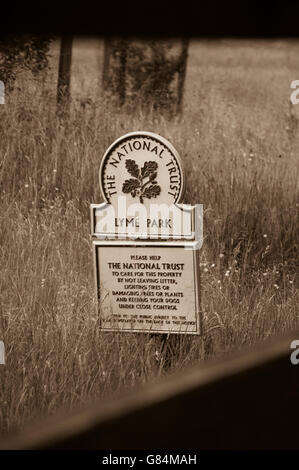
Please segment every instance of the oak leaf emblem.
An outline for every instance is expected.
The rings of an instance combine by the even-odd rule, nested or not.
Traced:
[[[129,173],[133,178],[127,179],[124,182],[122,188],[123,193],[132,195],[132,197],[139,197],[140,203],[143,203],[143,198],[155,198],[159,195],[161,191],[161,187],[156,182],[158,165],[156,161],[149,161],[145,162],[141,170],[138,165],[135,161],[131,159],[127,159],[125,163],[125,167]]]

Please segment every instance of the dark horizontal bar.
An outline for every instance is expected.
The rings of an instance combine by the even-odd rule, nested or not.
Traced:
[[[290,345],[292,341],[299,338],[299,330],[291,334],[280,339],[270,340],[247,351],[243,351],[221,360],[202,363],[183,373],[171,375],[157,383],[132,392],[122,398],[104,403],[94,403],[85,409],[66,416],[59,416],[49,419],[1,442],[0,449],[112,449],[125,450],[168,449],[177,450],[182,449],[299,449],[299,406],[299,366],[293,365],[290,360]]]
[[[298,23],[299,11],[299,2],[292,0],[228,0],[219,2],[194,0],[176,3],[172,2],[152,0],[147,2],[143,2],[135,0],[120,2],[92,2],[87,0],[82,4],[73,2],[69,4],[52,0],[41,2],[5,2],[1,7],[0,27],[1,33],[18,33],[31,32],[38,33],[117,35],[136,36],[165,36],[218,37],[228,36],[247,37],[298,37],[299,33]]]

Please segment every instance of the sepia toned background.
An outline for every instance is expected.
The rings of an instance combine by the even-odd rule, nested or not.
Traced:
[[[61,117],[57,113],[56,97],[59,54],[59,40],[51,42],[49,66],[34,77],[30,71],[19,70],[13,91],[5,94],[5,104],[0,106],[0,180],[1,184],[0,267],[0,340],[4,340],[6,365],[1,367],[0,398],[1,433],[20,428],[40,415],[54,414],[61,407],[71,409],[96,397],[102,398],[116,394],[142,383],[149,383],[174,370],[181,370],[190,364],[237,350],[298,326],[298,285],[296,281],[298,230],[298,191],[299,109],[290,103],[291,81],[298,79],[299,45],[298,40],[239,40],[235,39],[191,40],[189,44],[184,93],[180,112],[170,112],[158,106],[144,106],[143,100],[129,99],[121,103],[103,87],[104,40],[96,38],[75,37],[73,48],[69,112]],[[182,158],[186,173],[185,203],[204,203],[204,240],[201,256],[203,335],[199,337],[180,337],[176,341],[170,368],[166,367],[159,341],[149,335],[101,333],[96,313],[90,233],[89,204],[101,202],[98,172],[102,156],[109,145],[122,134],[137,130],[144,130],[159,133],[173,144]]]

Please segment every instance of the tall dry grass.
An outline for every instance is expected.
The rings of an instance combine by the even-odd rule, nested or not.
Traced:
[[[96,312],[88,204],[102,201],[97,177],[102,155],[110,143],[122,134],[135,130],[147,130],[159,133],[170,140],[180,153],[186,170],[187,188],[185,202],[204,204],[204,242],[201,255],[202,295],[204,334],[200,337],[181,337],[174,341],[171,369],[183,368],[192,362],[223,354],[298,326],[298,287],[295,281],[298,234],[298,162],[299,140],[297,110],[289,106],[290,82],[298,77],[299,44],[287,42],[204,41],[191,43],[183,116],[170,121],[156,113],[145,114],[138,110],[115,109],[101,96],[97,87],[101,54],[98,43],[80,40],[75,43],[72,83],[73,102],[68,120],[58,120],[55,113],[55,79],[57,67],[57,47],[53,48],[52,68],[44,82],[31,82],[27,76],[19,77],[18,88],[0,109],[0,179],[1,183],[0,268],[0,338],[6,346],[6,366],[0,366],[0,420],[2,433],[21,427],[38,415],[54,413],[60,407],[71,408],[95,397],[109,396],[123,389],[154,380],[166,372],[158,338],[140,334],[100,333]]]

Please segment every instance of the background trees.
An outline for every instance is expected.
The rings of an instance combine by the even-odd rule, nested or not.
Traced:
[[[117,98],[120,104],[128,103],[136,106],[137,104],[145,108],[150,108],[162,110],[174,115],[181,110],[187,62],[188,46],[188,39],[178,40],[152,40],[142,41],[122,39],[105,40],[105,47],[103,71],[103,88]]]
[[[172,115],[179,113],[182,108],[183,92],[186,72],[188,51],[188,39],[174,40],[136,40],[124,38],[104,38],[104,54],[102,66],[102,87],[105,94],[109,96],[111,102],[119,106],[126,104],[128,109],[132,111],[138,106],[146,110],[152,109]],[[18,73],[23,70],[30,70],[35,77],[39,72],[46,70],[49,63],[51,41],[55,38],[47,36],[23,35],[24,36],[0,38],[0,78],[5,84],[6,92],[12,91]],[[73,36],[63,36],[60,40],[60,48],[57,81],[57,104],[59,109],[69,107],[71,94],[70,92]]]
[[[16,36],[10,36],[0,37],[0,78],[5,85],[6,92],[9,92],[13,89],[18,72],[25,70],[30,70],[34,76],[48,67],[49,63],[49,56],[50,44],[52,39],[50,36],[36,35],[31,35]]]

